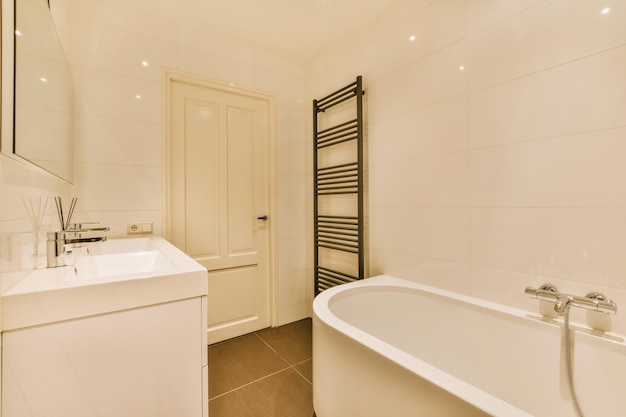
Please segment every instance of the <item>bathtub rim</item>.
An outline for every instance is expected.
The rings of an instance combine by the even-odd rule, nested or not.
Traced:
[[[402,367],[429,381],[440,388],[454,395],[486,413],[496,416],[519,417],[533,417],[529,413],[486,392],[407,353],[344,321],[331,311],[333,298],[356,287],[363,292],[378,287],[387,287],[406,288],[428,293],[464,304],[495,311],[499,313],[537,322],[536,323],[553,327],[560,332],[561,322],[557,319],[547,319],[537,314],[533,314],[527,311],[422,284],[388,275],[380,275],[355,282],[334,287],[323,292],[314,299],[313,308],[314,326],[316,319],[331,328]],[[624,346],[624,339],[611,335],[598,335],[583,326],[574,325],[575,329],[582,337],[588,337],[612,344]]]

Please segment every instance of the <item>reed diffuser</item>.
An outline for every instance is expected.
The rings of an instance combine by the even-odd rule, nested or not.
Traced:
[[[23,198],[22,200],[30,221],[34,237],[33,240],[33,257],[39,257],[39,252],[40,234],[44,216],[46,211],[48,200],[47,196],[42,202],[42,197],[38,197],[34,202],[30,197],[27,203],[27,200]]]

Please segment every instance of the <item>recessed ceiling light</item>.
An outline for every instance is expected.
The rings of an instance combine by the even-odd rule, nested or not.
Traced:
[[[142,61],[141,65],[145,67],[148,67],[149,65],[148,61],[144,61],[146,60]]]
[[[416,36],[415,35],[411,35],[409,38],[409,42],[410,41],[412,42],[416,40]]]
[[[606,8],[602,9],[600,13],[603,14],[608,14],[611,10],[611,8],[609,7],[604,7]]]

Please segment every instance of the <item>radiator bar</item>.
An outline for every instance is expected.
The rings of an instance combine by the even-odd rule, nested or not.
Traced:
[[[357,120],[355,119],[334,126],[318,133],[316,136],[317,139],[323,139],[329,137],[348,131],[356,130],[358,126],[357,125]]]
[[[316,276],[320,285],[323,289],[327,289],[333,286],[347,283],[354,282],[360,278],[354,276],[329,269],[320,267],[317,272]]]
[[[356,95],[357,89],[355,88],[357,85],[357,81],[340,89],[321,99],[317,100],[316,112],[323,112],[327,109],[348,100]]]

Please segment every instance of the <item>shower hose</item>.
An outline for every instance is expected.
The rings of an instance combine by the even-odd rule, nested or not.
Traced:
[[[570,308],[567,306],[564,313],[564,322],[563,331],[565,355],[567,379],[570,394],[575,412],[577,417],[584,417],[579,404],[576,394],[574,384],[572,367],[571,348],[569,325],[569,314]]]

